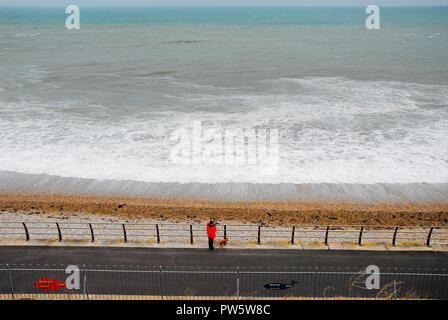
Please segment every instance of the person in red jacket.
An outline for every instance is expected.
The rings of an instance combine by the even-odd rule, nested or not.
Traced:
[[[209,245],[209,249],[211,250],[215,250],[214,245],[214,240],[216,236],[216,227],[213,220],[209,220],[211,221],[207,224],[207,232]]]

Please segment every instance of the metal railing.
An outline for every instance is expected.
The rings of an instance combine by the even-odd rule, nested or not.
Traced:
[[[431,271],[423,273],[402,272],[395,269],[382,269],[378,275],[378,287],[368,289],[367,283],[370,273],[366,273],[365,267],[337,269],[311,267],[281,268],[257,268],[183,267],[99,266],[71,266],[69,270],[66,266],[44,265],[0,265],[0,299],[145,299],[150,300],[203,299],[326,299],[448,299],[448,274]]]
[[[448,244],[448,227],[434,226],[355,226],[351,225],[331,226],[302,225],[290,226],[276,226],[258,225],[228,224],[217,226],[217,239],[228,238],[232,240],[248,241],[258,244],[268,241],[278,241],[293,244],[299,241],[307,241],[320,242],[326,245],[330,242],[352,242],[359,245],[369,242],[385,242],[394,246],[400,242],[411,242],[422,245],[431,246],[431,244]],[[192,244],[196,241],[204,241],[207,237],[205,225],[199,224],[166,223],[162,224],[128,223],[50,222],[22,222],[0,222],[0,238],[29,240],[34,239],[55,239],[59,241],[68,240],[85,240],[93,242],[97,240],[117,240],[125,242],[139,240],[151,241],[157,243],[169,239],[185,240]]]

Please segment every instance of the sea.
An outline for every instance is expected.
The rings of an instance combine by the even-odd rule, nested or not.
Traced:
[[[83,194],[206,199],[233,201],[276,201],[448,202],[448,7],[380,7],[380,29],[366,29],[366,7],[144,7],[80,7],[80,29],[68,30],[66,7],[0,7],[0,192]],[[278,167],[266,173],[253,163],[229,163],[173,162],[171,157],[179,128],[188,133],[198,121],[205,128],[220,130],[269,130],[278,132]],[[202,142],[221,146],[216,139]]]

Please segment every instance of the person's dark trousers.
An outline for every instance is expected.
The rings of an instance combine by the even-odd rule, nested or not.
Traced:
[[[209,241],[209,249],[212,250],[214,249],[214,239],[210,238],[208,239]]]

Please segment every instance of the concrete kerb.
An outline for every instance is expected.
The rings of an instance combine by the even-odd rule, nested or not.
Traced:
[[[274,241],[258,244],[253,241],[246,242],[240,241],[230,241],[225,247],[221,248],[216,240],[215,244],[216,250],[249,249],[287,249],[310,250],[344,250],[397,251],[448,251],[448,245],[435,244],[428,247],[428,246],[412,243],[398,243],[394,246],[384,243],[376,243],[372,242],[366,243],[360,246],[352,242],[329,242],[327,247],[324,243],[313,241],[298,241],[293,244],[284,242],[280,243]],[[0,246],[11,246],[15,245],[20,246],[28,245],[33,246],[75,246],[98,247],[119,247],[166,248],[193,248],[204,249],[208,248],[208,243],[204,242],[196,242],[190,245],[189,241],[162,241],[158,244],[153,239],[126,242],[114,240],[96,240],[92,243],[89,239],[81,240],[64,240],[60,242],[56,239],[44,240],[14,240],[0,239]]]

